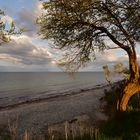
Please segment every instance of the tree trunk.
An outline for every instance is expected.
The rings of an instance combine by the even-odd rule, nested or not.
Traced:
[[[137,59],[135,51],[134,54],[132,51],[128,53],[129,57],[129,64],[130,74],[130,78],[125,88],[124,89],[123,96],[120,103],[120,111],[124,112],[124,110],[125,112],[129,101],[132,96],[140,91],[140,87],[139,76],[139,72]]]

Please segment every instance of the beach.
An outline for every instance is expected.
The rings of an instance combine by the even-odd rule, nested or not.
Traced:
[[[86,91],[82,91],[78,93],[69,95],[65,95],[38,101],[34,102],[21,104],[7,108],[7,107],[0,110],[0,127],[5,126],[5,130],[6,128],[6,124],[11,125],[15,125],[16,123],[17,131],[17,135],[23,135],[25,131],[29,131],[32,134],[38,134],[45,133],[49,127],[64,123],[68,121],[78,120],[79,117],[82,121],[84,120],[85,122],[90,121],[90,123],[89,124],[96,128],[97,126],[97,129],[101,122],[107,120],[107,116],[105,115],[104,110],[105,102],[101,101],[101,98],[105,97],[104,96],[104,90],[109,89],[110,87],[106,85],[105,85],[98,88],[91,89]]]

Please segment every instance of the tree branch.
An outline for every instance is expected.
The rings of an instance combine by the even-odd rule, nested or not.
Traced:
[[[115,19],[117,23],[116,26],[122,31],[125,36],[129,41],[132,47],[134,45],[134,41],[133,41],[131,36],[124,28],[121,23],[121,22],[117,17],[108,7],[105,3],[103,3],[104,9],[105,10],[109,13],[107,14],[110,14],[111,17]]]

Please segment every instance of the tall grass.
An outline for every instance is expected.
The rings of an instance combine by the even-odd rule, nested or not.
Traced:
[[[64,124],[64,134],[62,135],[58,135],[50,126],[46,132],[46,134],[38,135],[40,134],[33,135],[28,131],[26,130],[21,138],[17,137],[17,131],[15,134],[15,127],[12,127],[13,125],[8,128],[12,129],[14,129],[9,131],[9,134],[1,136],[0,139],[1,140],[121,140],[117,138],[109,137],[106,136],[102,133],[100,133],[99,129],[91,127],[90,128],[86,128],[80,125],[78,127],[72,124],[67,121]]]

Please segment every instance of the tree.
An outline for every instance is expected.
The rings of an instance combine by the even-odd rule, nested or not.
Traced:
[[[11,35],[15,35],[20,34],[23,32],[23,29],[18,30],[18,28],[17,30],[13,21],[11,21],[10,25],[9,25],[2,21],[2,17],[6,16],[5,15],[4,13],[0,8],[0,46],[5,43],[8,43],[11,39],[10,40]]]
[[[111,49],[120,48],[126,52],[127,52],[129,59],[129,63],[130,77],[125,87],[122,99],[120,103],[120,110],[125,112],[128,102],[132,96],[140,91],[140,79],[137,59],[135,47],[136,42],[140,41],[140,21],[139,23],[140,15],[140,0],[79,0],[50,0],[43,3],[43,7],[46,12],[38,19],[38,23],[40,26],[40,33],[43,39],[48,39],[54,42],[55,48],[63,50],[65,54],[61,62],[69,69],[76,70],[88,62],[95,58],[95,53],[98,51],[102,51],[106,49]],[[108,45],[106,41],[111,41],[115,44],[112,46]]]

